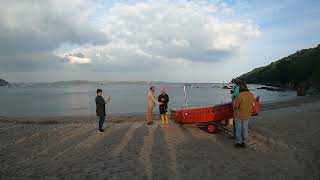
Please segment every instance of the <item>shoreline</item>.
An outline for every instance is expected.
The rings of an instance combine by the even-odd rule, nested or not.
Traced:
[[[306,103],[311,103],[320,101],[320,95],[307,95],[309,96],[296,97],[296,98],[284,101],[261,104],[261,110],[264,111],[272,110],[277,109],[285,108],[289,107],[300,106]]]

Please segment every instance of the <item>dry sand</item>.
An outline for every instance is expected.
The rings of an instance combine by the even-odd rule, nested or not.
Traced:
[[[111,121],[106,122],[106,128],[103,134],[97,133],[95,116],[81,117],[53,117],[47,118],[41,117],[10,118],[0,117],[0,179],[122,179],[237,179],[289,179],[318,180],[320,176],[320,96],[312,96],[280,103],[265,104],[263,110],[257,117],[253,117],[250,123],[250,141],[248,149],[237,149],[233,147],[233,141],[227,133],[209,134],[192,125],[180,126],[170,122],[170,126],[160,125],[160,121],[156,121],[153,126],[145,126],[143,115],[125,115],[111,116]]]

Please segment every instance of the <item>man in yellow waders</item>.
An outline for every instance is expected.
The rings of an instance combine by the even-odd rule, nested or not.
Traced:
[[[167,126],[168,124],[168,117],[167,110],[169,99],[169,97],[167,93],[166,94],[167,90],[164,88],[162,88],[161,92],[163,93],[158,96],[158,100],[161,104],[162,103],[159,107],[159,111],[161,116],[162,124],[164,124],[164,118],[166,121]]]

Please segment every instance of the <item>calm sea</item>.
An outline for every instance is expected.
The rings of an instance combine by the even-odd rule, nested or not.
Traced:
[[[157,94],[159,94],[161,87],[167,87],[170,98],[169,108],[179,108],[184,106],[184,93],[183,88],[184,84],[176,83],[156,83],[152,84],[146,83],[108,83],[104,84],[96,83],[84,83],[80,84],[74,83],[57,83],[49,84],[43,83],[41,84],[17,84],[12,87],[0,87],[0,116],[16,117],[21,116],[59,116],[68,115],[66,116],[90,115],[95,114],[95,93],[97,88],[103,89],[104,93],[104,97],[111,96],[112,100],[107,106],[107,113],[117,114],[120,113],[141,113],[145,112],[146,106],[146,95],[150,85],[155,85],[157,89]],[[232,84],[196,84],[195,83],[187,85],[188,106],[204,106],[230,102],[230,90],[220,88],[225,85],[230,86]],[[262,85],[249,85],[250,90],[257,96],[261,96],[261,103],[282,101],[295,98],[295,92],[291,91],[281,92],[274,92],[263,90],[257,90]]]

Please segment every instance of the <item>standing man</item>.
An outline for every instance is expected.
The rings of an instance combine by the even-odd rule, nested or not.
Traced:
[[[97,95],[95,99],[96,105],[96,114],[99,118],[99,123],[98,132],[102,133],[103,132],[104,132],[103,128],[103,124],[105,120],[106,113],[105,108],[105,104],[111,100],[111,98],[109,95],[107,102],[106,102],[102,96],[102,91],[101,89],[97,89],[97,92],[96,90]]]
[[[149,89],[149,91],[147,97],[147,117],[146,115],[147,123],[148,125],[152,125],[153,123],[153,110],[156,105],[161,104],[163,103],[159,103],[156,101],[155,92],[155,86],[151,86]]]
[[[163,93],[158,96],[158,102],[162,102],[163,104],[159,106],[159,111],[161,116],[162,124],[163,125],[164,123],[164,118],[166,118],[166,125],[168,125],[168,119],[167,110],[169,99],[169,95],[168,97],[167,90],[164,88],[162,88],[161,92]]]
[[[246,147],[246,146],[248,142],[248,125],[252,112],[254,97],[254,95],[250,92],[245,84],[241,84],[240,87],[240,93],[238,94],[233,102],[234,117],[235,127],[235,147]]]

